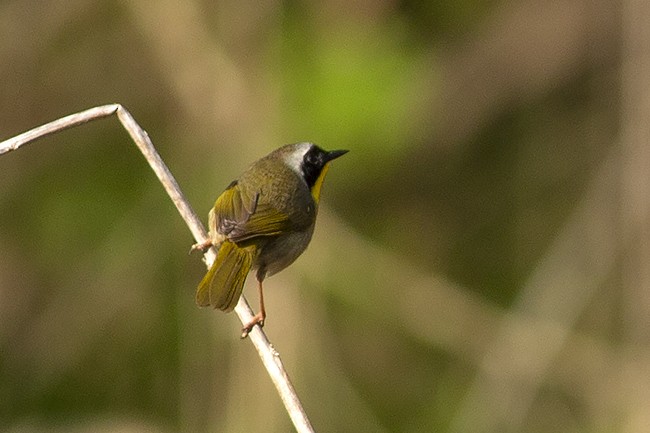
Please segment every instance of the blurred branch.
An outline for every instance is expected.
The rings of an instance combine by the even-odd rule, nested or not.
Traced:
[[[623,329],[623,338],[628,350],[650,347],[650,196],[648,192],[650,188],[650,126],[648,122],[650,115],[650,29],[647,24],[650,16],[650,6],[649,2],[628,0],[622,2],[622,20],[621,115],[621,148],[620,182],[621,194],[620,211],[621,257]],[[625,424],[621,431],[632,433],[647,431],[650,420],[650,413],[647,409],[650,402],[650,366],[640,364],[627,370],[623,396]]]
[[[491,121],[509,105],[538,98],[578,75],[580,71],[592,65],[606,71],[617,66],[614,62],[618,48],[617,20],[611,18],[616,14],[617,3],[606,1],[571,0],[546,2],[525,0],[517,2],[505,2],[486,20],[482,28],[460,46],[452,45],[440,53],[442,80],[441,93],[433,99],[436,123],[435,135],[438,143],[453,146],[461,145]]]
[[[173,176],[154,147],[148,135],[137,123],[128,111],[118,103],[96,107],[55,120],[14,137],[0,143],[0,155],[16,149],[39,138],[97,119],[116,114],[118,118],[148,162],[177,208],[197,242],[203,242],[208,236],[200,220],[187,201]],[[313,432],[313,429],[277,352],[273,347],[260,327],[254,327],[249,336],[272,380],[298,432]],[[235,310],[243,325],[253,318],[253,313],[245,298],[241,296]],[[215,259],[214,249],[210,249],[205,255],[208,268]]]
[[[593,416],[616,412],[628,386],[650,365],[650,351],[644,347],[632,347],[623,352],[606,340],[575,328],[575,323],[615,268],[616,208],[611,205],[616,199],[616,155],[611,155],[597,172],[583,199],[534,271],[511,312],[486,301],[467,288],[440,277],[424,273],[401,256],[368,241],[350,229],[345,222],[323,208],[319,212],[320,229],[315,232],[315,242],[322,247],[308,251],[314,260],[294,263],[294,269],[301,268],[328,289],[327,296],[337,296],[356,313],[374,317],[384,326],[400,330],[411,338],[421,341],[479,369],[450,431],[494,431],[494,423],[514,431],[530,411],[540,390],[548,385],[583,403],[594,411]],[[345,283],[356,280],[358,287],[372,287],[372,293],[361,291],[350,293]],[[346,244],[346,262],[340,263],[340,244]],[[396,288],[409,284],[408,296]],[[313,261],[321,263],[321,267],[308,266]],[[479,418],[487,423],[481,426]]]
[[[195,132],[210,141],[215,135],[231,137],[232,143],[246,144],[263,142],[268,138],[268,132],[264,130],[264,125],[275,124],[262,121],[269,116],[269,111],[259,108],[268,106],[268,102],[264,102],[269,95],[249,87],[255,80],[246,76],[246,71],[227,50],[222,39],[217,36],[221,29],[215,34],[214,22],[210,21],[201,2],[195,1],[176,2],[172,1],[142,1],[138,2],[124,1],[123,6],[140,34],[146,41],[151,55],[167,84],[187,121],[200,125]],[[240,13],[246,13],[246,20],[260,24],[248,24],[253,28],[262,28],[268,16],[266,9],[278,7],[275,3],[262,2],[247,10],[245,5],[236,2],[232,7]],[[230,158],[242,158],[242,164],[249,159],[239,146]],[[251,62],[256,56],[255,50],[247,50],[246,59]],[[217,6],[222,12],[229,7],[226,1]]]
[[[512,308],[512,312],[504,315],[499,329],[491,341],[487,352],[479,364],[480,370],[456,416],[453,431],[493,432],[500,431],[520,431],[538,392],[563,348],[575,340],[573,327],[593,296],[612,272],[618,252],[612,246],[616,244],[616,209],[610,205],[616,196],[616,164],[614,158],[610,156],[600,168],[584,198],[537,266]]]

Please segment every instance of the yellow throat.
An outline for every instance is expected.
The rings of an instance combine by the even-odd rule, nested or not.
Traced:
[[[319,175],[311,189],[311,193],[314,200],[317,204],[319,203],[321,190],[322,185],[327,172],[329,169],[330,164],[328,161],[323,167]]]

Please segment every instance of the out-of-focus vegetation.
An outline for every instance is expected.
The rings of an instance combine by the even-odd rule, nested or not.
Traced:
[[[248,163],[285,143],[310,139],[328,149],[351,149],[333,167],[326,182],[320,218],[311,247],[292,267],[267,281],[267,333],[281,354],[317,432],[647,432],[650,399],[650,178],[648,135],[650,73],[644,2],[563,1],[352,2],[66,1],[6,0],[0,3],[0,140],[80,109],[113,102],[122,103],[148,132],[197,211],[205,217],[216,196]],[[116,119],[102,119],[0,156],[0,430],[11,432],[173,432],[290,432],[291,424],[249,341],[240,341],[236,316],[195,308],[193,292],[205,269],[198,255],[187,255],[193,240],[165,194]]]

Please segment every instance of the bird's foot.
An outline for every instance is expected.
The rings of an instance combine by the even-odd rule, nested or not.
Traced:
[[[193,244],[189,252],[190,254],[195,251],[198,250],[205,252],[209,247],[213,246],[212,239],[208,239],[203,242],[194,244]]]
[[[264,323],[266,315],[262,312],[258,312],[242,329],[242,333],[241,337],[242,339],[246,338],[251,331],[254,326],[259,325],[261,329],[264,325]]]

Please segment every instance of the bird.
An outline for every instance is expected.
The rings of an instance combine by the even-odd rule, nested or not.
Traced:
[[[293,263],[306,250],[314,231],[323,182],[332,161],[349,151],[345,150],[326,151],[312,142],[300,142],[282,146],[251,164],[239,177],[231,182],[217,199],[208,216],[209,235],[206,241],[192,245],[192,250],[205,250],[210,247],[217,248],[216,258],[197,287],[196,302],[200,307],[210,307],[228,312],[233,310],[242,293],[244,284],[250,271],[255,270],[259,294],[259,311],[242,329],[241,337],[245,339],[255,325],[264,326],[266,312],[264,304],[263,285],[265,278],[278,273]]]

